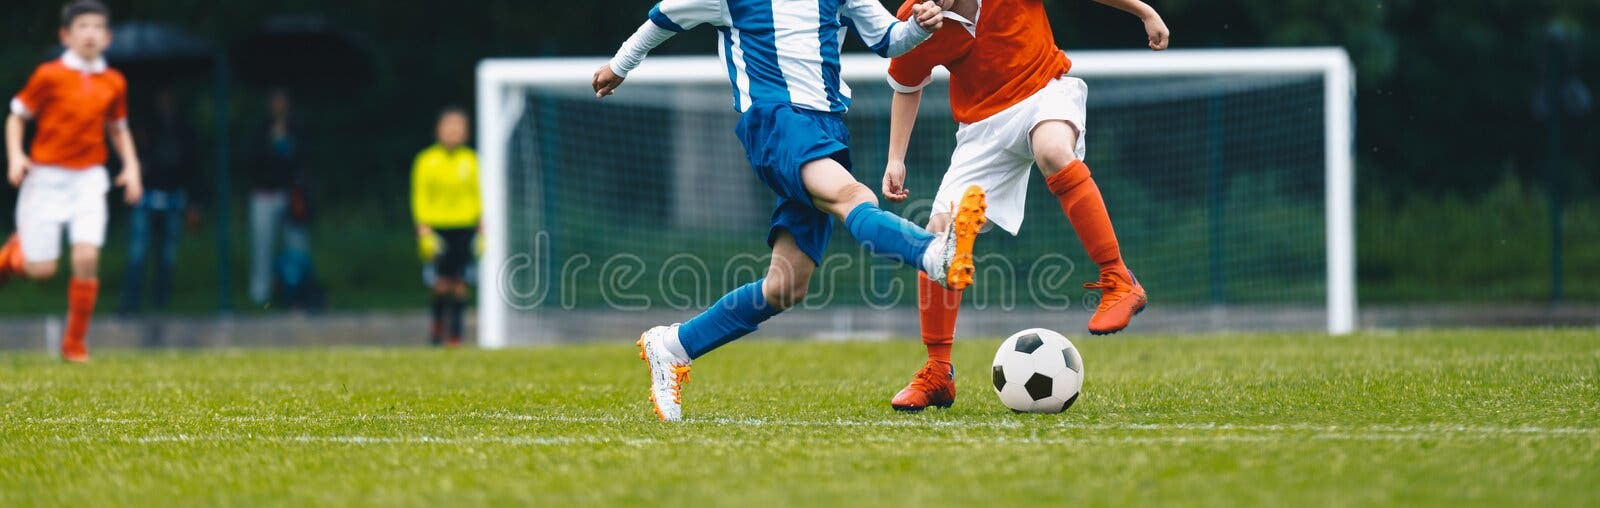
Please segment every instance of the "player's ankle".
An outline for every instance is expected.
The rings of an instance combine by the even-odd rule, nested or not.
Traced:
[[[1125,274],[1129,271],[1120,257],[1113,260],[1101,263],[1099,263],[1099,271],[1103,279],[1106,274]]]
[[[924,339],[928,357],[928,362],[931,363],[935,362],[950,363],[952,344],[953,343],[947,340],[939,342],[927,342],[928,339]]]

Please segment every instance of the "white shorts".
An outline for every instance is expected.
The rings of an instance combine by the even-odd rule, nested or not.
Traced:
[[[1075,156],[1080,160],[1085,157],[1087,84],[1079,78],[1062,76],[1028,98],[990,117],[975,123],[959,125],[956,136],[957,142],[951,160],[951,164],[942,181],[934,203],[936,214],[953,209],[968,186],[979,185],[987,192],[989,225],[996,225],[1015,236],[1023,222],[1029,175],[1034,163],[1031,135],[1034,127],[1045,121],[1062,120],[1074,126],[1078,134],[1075,146]]]
[[[42,166],[35,166],[28,171],[21,186],[16,211],[16,224],[24,259],[28,262],[54,261],[60,257],[62,227],[68,227],[70,244],[103,245],[107,221],[107,208],[105,196],[111,184],[103,166],[84,170],[72,170]]]

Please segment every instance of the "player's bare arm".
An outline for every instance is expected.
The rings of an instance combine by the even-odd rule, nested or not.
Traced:
[[[881,191],[886,200],[897,203],[902,202],[909,197],[909,190],[905,186],[907,169],[904,161],[922,97],[922,90],[907,93],[895,91],[891,105],[891,121],[887,163]]]
[[[135,144],[129,128],[121,121],[109,127],[113,145],[123,163],[123,168],[115,181],[116,185],[124,188],[124,201],[129,205],[137,204],[142,196],[142,177],[141,168]]]
[[[1147,37],[1147,44],[1152,50],[1161,51],[1168,47],[1170,32],[1159,14],[1154,8],[1139,0],[1095,0],[1096,2],[1113,7],[1138,17],[1143,22]]]
[[[23,149],[23,138],[26,125],[26,119],[16,114],[9,114],[6,122],[5,137],[8,165],[7,178],[11,185],[15,187],[20,185],[31,164],[29,157]]]

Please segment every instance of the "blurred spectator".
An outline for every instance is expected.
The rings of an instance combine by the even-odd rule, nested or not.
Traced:
[[[294,116],[292,100],[287,90],[277,89],[268,94],[268,121],[256,139],[257,146],[250,177],[251,266],[249,288],[250,297],[258,306],[268,303],[273,295],[276,275],[289,275],[297,287],[285,288],[285,296],[294,297],[309,279],[310,251],[308,225],[310,210],[304,189],[307,177],[306,143],[299,120]],[[280,254],[275,245],[280,233],[283,239],[283,249]]]
[[[436,126],[436,143],[416,156],[412,173],[412,207],[423,258],[433,261],[436,274],[432,289],[432,322],[429,341],[435,345],[459,346],[464,330],[463,318],[467,288],[464,272],[474,256],[474,238],[478,232],[481,209],[477,159],[474,151],[465,145],[469,134],[467,113],[460,108],[448,108],[440,114]]]
[[[136,125],[137,137],[144,148],[144,176],[145,190],[142,199],[131,209],[129,249],[120,312],[126,315],[140,312],[144,278],[151,251],[156,253],[151,295],[154,308],[165,309],[171,293],[173,269],[176,263],[181,232],[193,209],[188,189],[196,183],[198,175],[194,153],[196,140],[195,133],[180,115],[176,95],[171,89],[163,89],[156,94],[152,120]]]

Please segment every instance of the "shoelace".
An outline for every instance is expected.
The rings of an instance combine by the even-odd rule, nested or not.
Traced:
[[[943,371],[944,367],[929,364],[923,367],[915,376],[909,387],[911,387],[925,392],[932,391],[935,387],[933,380],[943,378],[948,378],[948,371]],[[937,367],[941,371],[934,371]]]

